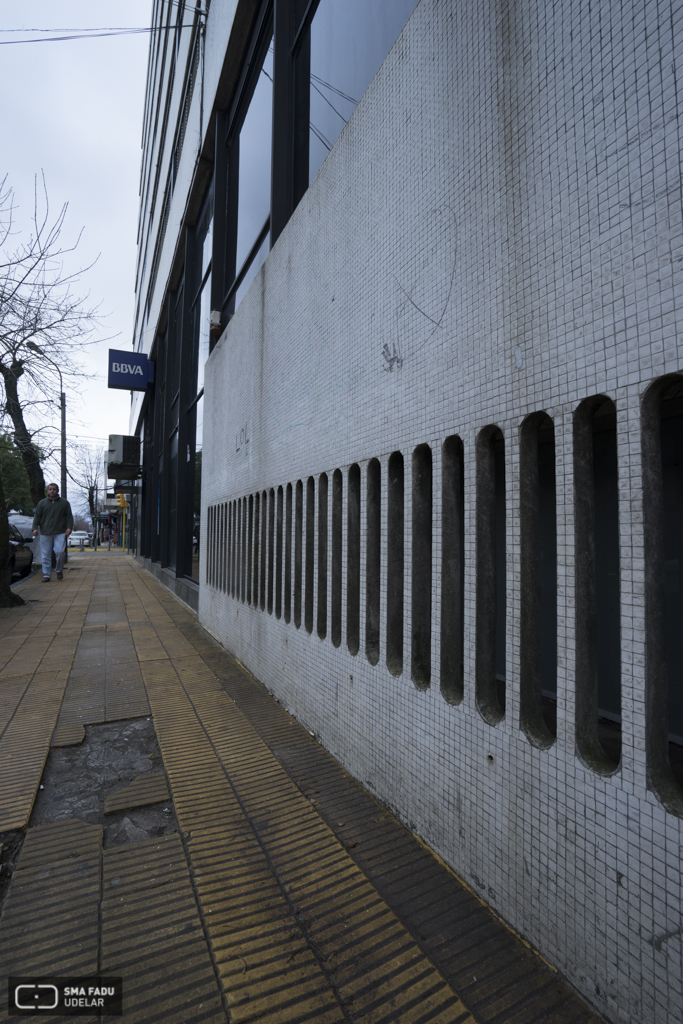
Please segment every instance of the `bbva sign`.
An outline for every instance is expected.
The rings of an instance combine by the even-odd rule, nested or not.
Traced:
[[[145,391],[149,382],[153,381],[153,365],[146,355],[129,351],[109,350],[108,371],[108,388]]]

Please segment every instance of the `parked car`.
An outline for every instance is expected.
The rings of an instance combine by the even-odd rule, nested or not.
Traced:
[[[32,550],[24,541],[19,530],[13,523],[9,523],[9,561],[11,576],[23,578],[27,576],[31,571],[33,556]]]
[[[68,537],[68,543],[69,547],[80,547],[82,540],[85,547],[90,543],[90,535],[85,531],[75,531]]]
[[[32,551],[34,562],[40,562],[40,542],[39,537],[34,538],[32,533],[33,517],[15,512],[10,512],[8,516],[9,522],[13,524],[18,530],[24,542]]]

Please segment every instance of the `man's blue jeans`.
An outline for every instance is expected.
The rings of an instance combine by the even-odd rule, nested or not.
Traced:
[[[47,535],[40,533],[40,545],[43,575],[50,578],[52,572],[51,561],[52,552],[54,548],[56,560],[56,568],[57,572],[62,572],[66,546],[66,534],[52,535]]]

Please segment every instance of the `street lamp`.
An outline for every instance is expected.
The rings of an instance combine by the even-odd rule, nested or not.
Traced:
[[[26,347],[35,352],[50,362],[57,372],[60,380],[61,435],[61,481],[60,492],[62,497],[66,500],[67,494],[66,448],[66,402],[61,371],[55,362],[37,345],[33,341],[28,341]]]

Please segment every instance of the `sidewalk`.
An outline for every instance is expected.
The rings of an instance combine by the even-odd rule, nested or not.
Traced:
[[[36,974],[123,976],[125,1021],[215,1022],[450,1022],[593,1022],[598,1021],[562,981],[416,838],[355,782],[271,696],[197,624],[196,617],[126,555],[105,552],[72,554],[63,583],[30,579],[17,588],[29,605],[0,613],[0,839],[3,844],[0,884],[0,1020],[7,1017],[7,976]]]

